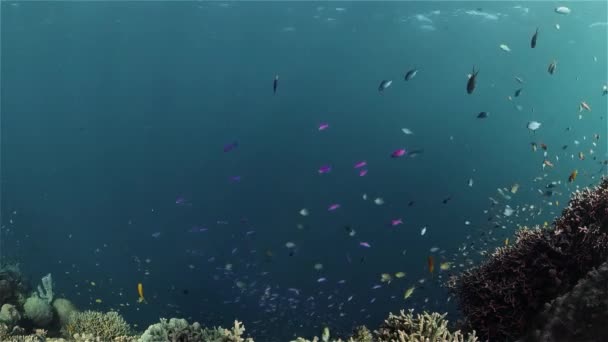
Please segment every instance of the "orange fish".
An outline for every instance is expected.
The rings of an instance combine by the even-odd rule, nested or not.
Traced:
[[[582,110],[591,111],[591,107],[584,101],[582,101],[579,106],[579,112],[580,112],[584,111]]]
[[[138,294],[139,296],[138,303],[147,303],[144,297],[143,290],[143,285],[142,283],[138,283],[137,288]]]
[[[554,164],[548,160],[545,159],[543,163],[545,165],[550,167],[554,167]]]
[[[575,170],[569,175],[568,180],[570,183],[574,181],[576,179],[578,172],[579,171]]]
[[[434,260],[433,256],[429,256],[428,259],[428,265],[429,271],[432,275],[434,271]]]

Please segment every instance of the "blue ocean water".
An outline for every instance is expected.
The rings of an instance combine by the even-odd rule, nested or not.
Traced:
[[[235,318],[244,321],[248,333],[263,341],[284,341],[295,335],[312,336],[328,325],[337,334],[346,334],[357,324],[376,326],[391,312],[409,308],[445,312],[455,321],[459,314],[444,285],[449,276],[477,263],[521,226],[543,225],[559,215],[573,190],[595,184],[606,171],[607,149],[606,98],[601,91],[607,80],[607,2],[601,1],[563,3],[535,2],[31,2],[5,1],[1,2],[1,163],[2,257],[16,259],[33,282],[51,272],[59,292],[82,309],[117,310],[142,329],[162,317],[182,317],[208,325],[229,325]],[[479,69],[475,92],[466,94],[467,76]],[[138,304],[137,283],[143,284],[148,304]],[[530,39],[539,27],[538,46],[531,50]],[[573,13],[557,14],[554,8],[566,4]],[[392,80],[391,87],[378,92],[381,80]],[[526,129],[530,120],[542,123],[537,131]],[[401,158],[390,157],[400,147],[409,151]],[[365,177],[353,165],[365,160]],[[429,273],[428,256],[434,256],[435,272]],[[404,300],[404,290],[416,286],[413,296]],[[407,82],[404,74],[414,68],[419,72]],[[557,70],[552,76],[546,68],[556,60]],[[384,272],[393,275],[390,283],[380,281]],[[332,172],[320,174],[318,169],[329,164]],[[277,93],[273,94],[274,75],[279,75]],[[484,120],[476,117],[481,111],[490,113]],[[583,101],[592,108],[579,113]],[[576,169],[576,180],[567,180]]]

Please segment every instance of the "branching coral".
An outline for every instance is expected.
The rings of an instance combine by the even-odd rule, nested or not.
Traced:
[[[507,248],[499,248],[485,263],[450,280],[451,291],[457,295],[460,308],[466,318],[469,327],[478,331],[483,340],[513,340],[518,338],[529,329],[533,317],[543,308],[545,303],[569,291],[591,269],[600,265],[608,256],[608,179],[604,179],[595,189],[576,192],[561,217],[555,221],[553,229],[523,229],[518,232],[515,245]]]
[[[104,341],[112,341],[117,337],[130,335],[131,329],[129,325],[122,317],[119,313],[113,311],[105,313],[94,311],[85,311],[83,312],[76,312],[70,316],[69,320],[65,327],[67,333],[71,338],[74,334],[85,335],[91,335]]]
[[[474,331],[466,336],[459,331],[451,333],[448,328],[448,321],[444,319],[447,314],[431,313],[426,312],[413,316],[413,309],[406,314],[402,309],[399,315],[393,315],[392,312],[379,329],[375,331],[376,341],[381,342],[461,342],[465,341],[470,342],[478,341]]]
[[[138,342],[253,342],[252,338],[242,338],[245,328],[241,322],[235,321],[232,329],[212,328],[214,329],[203,329],[200,324],[196,322],[191,325],[184,319],[171,318],[170,320],[162,318],[159,323],[151,325],[143,334],[140,338]]]

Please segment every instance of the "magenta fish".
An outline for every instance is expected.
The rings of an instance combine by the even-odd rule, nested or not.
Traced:
[[[328,211],[334,211],[339,208],[340,208],[340,204],[333,204],[328,207]]]
[[[328,128],[329,128],[329,124],[327,123],[321,123],[318,128],[319,131],[322,131]]]
[[[360,242],[359,245],[366,248],[370,248],[372,246],[367,242]]]
[[[367,165],[367,162],[365,161],[359,161],[361,162],[357,162],[354,166],[355,169],[361,168]]]
[[[393,152],[392,151],[391,157],[394,158],[398,158],[404,156],[406,154],[406,150],[403,148],[399,149],[398,149]]]
[[[331,172],[332,168],[330,165],[323,165],[318,169],[318,173],[321,174],[325,174]]]
[[[366,169],[361,169],[359,172],[359,176],[361,177],[365,176],[368,172],[368,170]]]
[[[391,225],[394,226],[400,225],[404,223],[403,222],[401,218],[397,218],[399,219],[395,219],[391,220]]]

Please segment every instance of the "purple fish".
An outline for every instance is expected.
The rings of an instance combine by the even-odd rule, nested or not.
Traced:
[[[367,162],[365,161],[359,161],[361,162],[357,162],[354,166],[355,169],[361,168],[367,165]]]
[[[237,141],[224,145],[223,150],[225,152],[229,152],[236,148],[239,145]]]
[[[325,174],[331,172],[332,168],[330,165],[322,165],[318,170],[319,174]]]
[[[391,155],[392,158],[398,158],[404,156],[406,153],[406,151],[403,147],[392,152]]]
[[[328,211],[333,211],[339,208],[340,208],[340,204],[333,204],[328,207]]]
[[[318,128],[319,131],[325,130],[325,129],[329,128],[329,124],[327,123],[321,123]]]
[[[367,242],[360,242],[359,245],[366,248],[371,248],[371,245]]]
[[[242,178],[240,177],[242,176],[232,176],[228,179],[232,182],[240,182]]]
[[[361,177],[365,176],[368,172],[368,170],[367,169],[363,169],[359,171],[359,176]]]
[[[394,226],[400,225],[404,223],[403,222],[401,218],[397,218],[399,219],[395,219],[391,220],[391,225]]]

